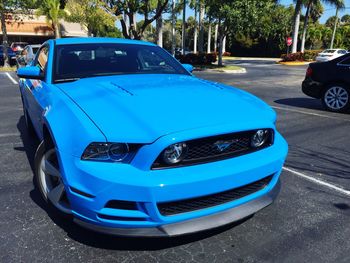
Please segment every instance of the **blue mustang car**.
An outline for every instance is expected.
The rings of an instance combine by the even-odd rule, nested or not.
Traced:
[[[25,119],[29,132],[36,134],[41,141],[35,156],[35,181],[44,200],[62,213],[72,214],[75,222],[89,229],[110,234],[136,236],[172,236],[196,232],[224,225],[247,217],[272,203],[279,190],[279,178],[287,153],[287,143],[275,129],[276,114],[268,105],[247,92],[221,84],[200,79],[191,74],[191,65],[182,65],[164,50],[151,43],[121,39],[95,38],[52,39],[43,44],[31,65],[18,70]]]

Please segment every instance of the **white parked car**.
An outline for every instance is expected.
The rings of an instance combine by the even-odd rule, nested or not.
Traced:
[[[318,62],[324,62],[332,60],[343,55],[348,53],[348,51],[343,49],[327,49],[317,55],[316,60]]]

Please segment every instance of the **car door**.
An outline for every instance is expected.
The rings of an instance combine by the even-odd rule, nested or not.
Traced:
[[[34,127],[40,136],[42,131],[41,126],[43,111],[46,104],[46,98],[45,94],[48,88],[46,82],[45,84],[46,74],[47,62],[49,54],[49,47],[50,46],[46,45],[41,47],[37,54],[37,55],[32,65],[39,67],[44,77],[44,80],[25,79],[23,84],[24,88],[24,103],[26,104],[26,108]]]
[[[337,75],[339,79],[339,81],[346,83],[349,85],[350,85],[350,56],[346,56],[348,57],[338,63],[337,66]]]

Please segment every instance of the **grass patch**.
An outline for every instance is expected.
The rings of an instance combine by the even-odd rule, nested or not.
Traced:
[[[15,67],[6,67],[0,66],[0,71],[2,72],[11,71],[15,71],[18,69]]]
[[[211,65],[194,65],[195,69],[200,70],[210,69],[223,70],[242,70],[243,68],[238,66],[232,65],[228,65],[220,66],[213,64],[209,64]]]

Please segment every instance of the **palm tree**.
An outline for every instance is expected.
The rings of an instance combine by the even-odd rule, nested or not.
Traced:
[[[197,53],[197,45],[198,33],[197,20],[198,4],[198,0],[191,0],[190,3],[190,7],[194,9],[194,24],[195,22],[194,29],[194,40],[193,49],[193,53]]]
[[[315,18],[313,19],[317,21],[323,12],[323,7],[320,1],[321,0],[306,0],[306,2],[304,2],[305,7],[306,5],[306,10],[304,19],[303,32],[302,34],[301,49],[302,54],[305,50],[305,45],[306,37],[308,29],[310,15]]]
[[[298,37],[300,21],[301,8],[302,6],[303,0],[294,0],[295,4],[294,20],[293,27],[293,33],[292,40],[293,38],[292,49],[292,53],[296,53],[297,51]]]
[[[51,24],[53,28],[54,32],[55,38],[60,38],[60,35],[59,20],[64,17],[64,10],[60,9],[61,5],[60,0],[42,0],[42,1],[39,7],[36,12],[37,17],[42,15],[46,17],[47,22]]]
[[[313,26],[314,27],[310,27],[309,32],[310,48],[311,49],[315,48],[314,47],[315,42],[323,40],[322,39],[322,31],[319,27]]]
[[[198,47],[199,52],[203,52],[204,50],[204,21],[205,9],[205,5],[203,0],[198,0],[200,1],[199,6],[199,44],[199,49]]]
[[[336,17],[333,30],[331,41],[330,47],[332,50],[333,46],[336,33],[337,26],[338,20],[338,14],[339,10],[344,9],[345,7],[345,5],[344,0],[333,0],[332,3],[332,4],[336,6],[336,15],[335,15]]]

